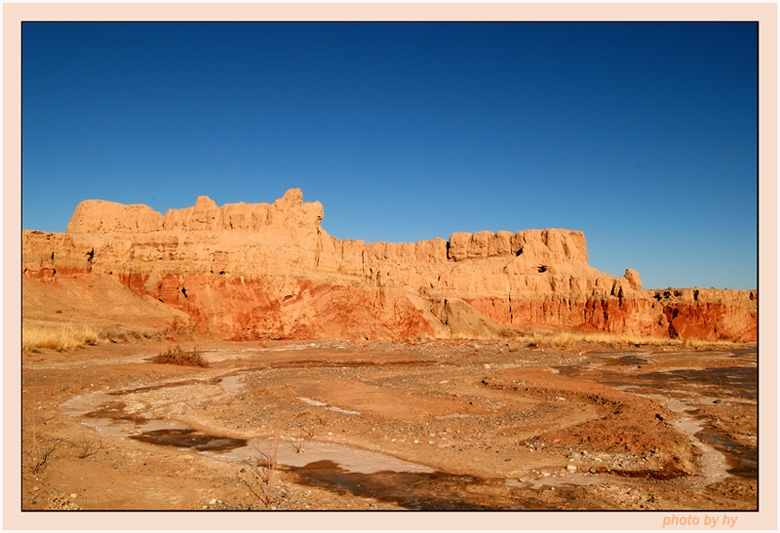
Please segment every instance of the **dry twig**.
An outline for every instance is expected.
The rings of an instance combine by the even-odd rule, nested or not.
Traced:
[[[245,470],[251,473],[254,479],[250,482],[244,482],[248,489],[255,497],[267,506],[271,504],[273,499],[271,486],[278,466],[277,456],[278,457],[279,440],[275,439],[269,446],[268,452],[261,451],[257,443],[252,443],[257,454],[254,458],[244,460],[244,463],[247,467]]]
[[[79,459],[84,459],[93,455],[103,448],[103,444],[102,440],[98,440],[97,445],[92,441],[88,441],[82,444],[77,455]]]

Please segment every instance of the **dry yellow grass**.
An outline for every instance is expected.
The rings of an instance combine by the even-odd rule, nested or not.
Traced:
[[[85,345],[95,345],[99,340],[99,334],[91,327],[71,325],[51,327],[23,324],[22,331],[22,351],[26,354],[39,349],[50,349],[58,351],[72,350]]]
[[[734,346],[740,343],[725,340],[709,341],[691,339],[687,340],[673,339],[658,337],[647,337],[632,335],[624,335],[600,332],[585,333],[585,332],[562,331],[558,332],[537,332],[522,336],[527,341],[535,344],[550,345],[570,345],[578,343],[597,343],[613,345],[627,344],[632,345],[675,346],[686,346],[690,347],[703,346]]]
[[[163,336],[163,332],[149,328],[144,329],[140,329],[122,326],[121,324],[101,325],[97,330],[99,338],[104,339],[112,343],[119,343],[140,341],[147,340],[160,340]]]

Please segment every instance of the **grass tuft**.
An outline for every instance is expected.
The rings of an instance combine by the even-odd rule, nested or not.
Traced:
[[[181,346],[177,346],[169,349],[153,358],[150,362],[162,364],[171,364],[185,366],[209,367],[208,363],[203,358],[201,353],[196,349],[189,351],[184,351]]]
[[[49,349],[59,351],[72,350],[87,345],[96,345],[99,340],[99,333],[90,327],[70,325],[57,327],[47,327],[23,324],[22,333],[22,350],[25,355],[40,349]]]

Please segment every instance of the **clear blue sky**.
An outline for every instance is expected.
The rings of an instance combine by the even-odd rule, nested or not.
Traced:
[[[302,188],[305,200],[324,204],[323,229],[339,238],[400,242],[449,237],[452,232],[566,228],[585,232],[591,266],[620,277],[628,267],[638,270],[646,288],[680,287],[757,288],[757,26],[752,23],[224,23],[23,23],[23,228],[63,232],[76,205],[85,198],[146,204],[161,212],[191,206],[198,195],[207,195],[219,204],[272,202],[292,186]]]

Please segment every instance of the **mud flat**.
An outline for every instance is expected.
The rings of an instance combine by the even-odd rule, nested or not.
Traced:
[[[210,365],[206,368],[153,364],[149,360],[170,345],[151,342],[104,344],[66,353],[44,351],[23,356],[23,456],[22,505],[25,510],[241,510],[252,509],[285,510],[749,510],[757,507],[757,356],[755,344],[737,345],[732,349],[585,345],[538,347],[514,341],[447,341],[412,343],[368,342],[202,342],[197,345]]]

